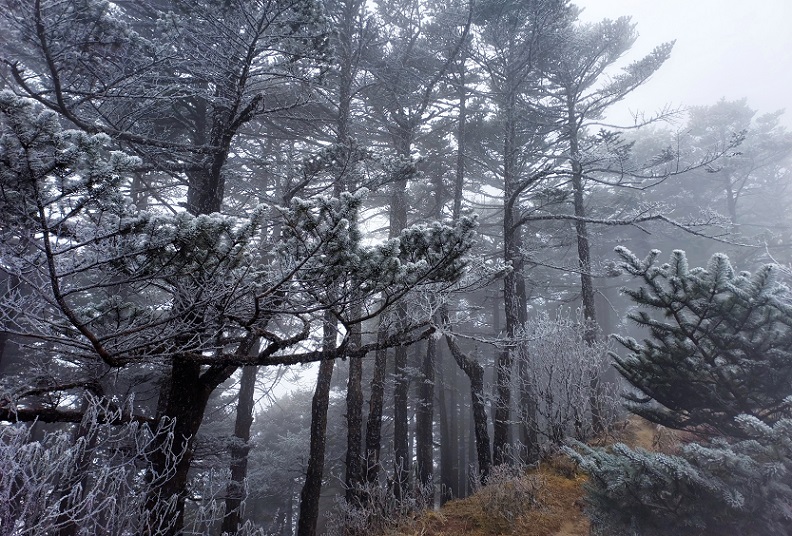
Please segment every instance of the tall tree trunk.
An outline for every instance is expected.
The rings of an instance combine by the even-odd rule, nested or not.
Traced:
[[[484,391],[484,368],[474,359],[470,358],[462,352],[451,335],[448,309],[444,304],[439,310],[438,315],[446,333],[445,339],[455,361],[468,378],[470,383],[471,397],[471,405],[473,416],[476,452],[478,467],[478,476],[480,483],[484,484],[488,478],[492,463]],[[455,184],[453,201],[453,220],[458,221],[461,216],[464,186],[466,150],[466,127],[467,117],[464,57],[461,59],[458,75],[458,126],[456,135],[457,143],[457,157],[455,175]]]
[[[575,226],[577,240],[578,264],[580,270],[581,290],[584,318],[587,322],[584,334],[584,339],[590,346],[595,342],[597,335],[597,318],[594,289],[591,266],[591,250],[587,225],[585,221],[586,213],[583,178],[583,171],[580,158],[579,141],[579,127],[573,99],[570,95],[567,101],[567,118],[569,131],[570,163],[572,171],[573,202],[576,219]],[[591,386],[589,404],[592,417],[592,426],[596,434],[604,431],[602,409],[600,405],[601,391],[600,378],[596,374],[590,379]]]
[[[519,390],[520,394],[519,406],[520,422],[520,441],[522,450],[521,455],[524,461],[528,463],[536,463],[539,459],[540,454],[539,450],[538,427],[536,420],[537,410],[536,394],[529,379],[530,371],[530,365],[528,356],[523,353],[520,357],[518,364]]]
[[[456,477],[454,461],[456,457],[456,450],[453,424],[456,417],[450,394],[452,390],[450,383],[454,371],[454,367],[442,367],[439,394],[441,440],[440,445],[440,468],[441,502],[445,503],[455,497],[454,492]]]
[[[478,468],[478,475],[480,483],[486,483],[492,464],[484,388],[484,370],[480,363],[464,354],[452,336],[449,332],[446,336],[447,345],[458,366],[463,370],[470,380],[471,402],[474,424],[474,430]],[[442,311],[443,321],[446,331],[450,330],[447,311]]]
[[[370,392],[369,409],[366,427],[365,454],[365,478],[368,483],[376,483],[378,478],[380,465],[382,416],[383,412],[385,381],[387,362],[387,349],[378,349],[375,354],[375,360]],[[383,339],[387,334],[387,329],[384,322],[380,323],[378,338]]]
[[[416,414],[416,456],[419,481],[422,485],[427,486],[432,482],[433,468],[433,429],[435,371],[437,347],[437,341],[434,337],[430,337],[427,342],[427,347],[425,356],[421,363],[421,370],[422,380],[419,386],[419,399]]]
[[[409,447],[409,418],[408,403],[410,379],[408,371],[407,346],[397,346],[394,351],[394,374],[395,378],[394,395],[394,477],[396,484],[396,497],[401,498],[407,494],[409,489],[411,457]],[[407,182],[409,173],[402,169],[392,185],[393,190],[390,200],[390,215],[389,238],[396,238],[407,225]],[[412,129],[408,122],[397,124],[394,133],[394,143],[397,153],[406,160],[410,159],[412,136]],[[401,303],[396,306],[396,326],[402,330],[407,324],[407,312],[405,304]]]
[[[461,394],[463,393],[463,382],[465,382],[461,374],[456,373],[455,376],[454,386],[455,392],[459,393],[458,402],[459,411],[458,418],[458,432],[459,436],[457,442],[457,488],[460,499],[467,496],[467,455],[466,451],[467,447],[468,425],[468,409]]]
[[[411,456],[409,446],[409,414],[408,407],[410,379],[408,374],[407,347],[400,346],[395,349],[394,359],[395,371],[394,405],[394,478],[396,485],[395,490],[397,498],[401,499],[405,497],[409,489]],[[406,311],[399,311],[400,317],[406,316]]]
[[[458,101],[458,119],[456,137],[457,146],[453,209],[453,220],[458,220],[461,215],[464,187],[466,151],[467,95],[467,89],[465,83],[465,73],[464,58],[461,59],[458,75],[459,76],[457,89]]]
[[[519,190],[516,172],[516,159],[517,155],[515,105],[513,96],[506,105],[503,159],[504,181],[504,260],[511,264],[511,269],[504,278],[504,307],[508,344],[500,354],[496,364],[496,395],[494,412],[493,463],[499,465],[506,462],[510,443],[511,411],[511,388],[514,359],[521,345],[515,342],[527,316],[526,307],[526,290],[523,272],[524,266],[522,247],[521,229],[515,223],[517,219]]]
[[[362,425],[363,403],[362,381],[363,359],[354,358],[349,360],[349,373],[347,385],[346,407],[347,433],[346,471],[345,475],[346,501],[351,504],[357,503],[359,489],[364,480],[362,464],[363,460],[362,453]],[[356,324],[352,329],[350,341],[353,346],[360,348],[362,341],[360,324]]]
[[[230,466],[231,478],[226,492],[225,513],[222,525],[222,531],[231,535],[236,534],[241,518],[241,507],[245,494],[245,488],[244,481],[247,475],[248,459],[250,448],[250,432],[253,421],[255,386],[258,367],[249,366],[242,369],[234,433],[234,441],[230,447],[231,462]]]
[[[319,505],[325,458],[327,417],[332,376],[335,360],[323,360],[320,364],[317,382],[312,404],[309,458],[305,481],[300,497],[300,508],[297,531],[297,536],[315,536],[319,514]],[[326,351],[334,348],[337,333],[335,323],[332,316],[327,314],[324,320],[324,333],[323,344]]]
[[[157,489],[151,491],[147,500],[147,510],[149,517],[145,530],[147,534],[166,536],[179,534],[182,530],[189,469],[193,458],[194,441],[201,424],[209,397],[215,388],[232,374],[237,368],[219,365],[211,367],[202,375],[201,365],[177,355],[173,358],[169,376],[164,380],[158,404],[158,420],[168,419],[174,423],[172,439],[163,433],[155,442],[151,458],[151,478],[158,483]],[[219,119],[215,124],[211,142],[220,149],[206,158],[204,170],[188,173],[187,208],[194,215],[210,214],[221,211],[224,193],[224,180],[222,172],[235,131],[227,129],[223,130],[225,124]],[[177,497],[172,519],[162,518],[172,497]],[[173,455],[179,456],[172,472],[169,467],[173,462]],[[252,346],[251,338],[245,343]]]

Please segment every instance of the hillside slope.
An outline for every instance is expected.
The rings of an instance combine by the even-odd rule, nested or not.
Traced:
[[[467,498],[448,502],[438,511],[429,511],[422,514],[397,531],[390,532],[389,536],[589,536],[589,522],[584,512],[585,501],[583,485],[586,480],[586,476],[577,472],[571,461],[565,458],[556,458],[523,475],[494,474],[493,483]],[[609,443],[617,441],[633,447],[638,446],[649,450],[668,449],[666,443],[675,441],[674,434],[664,429],[660,429],[637,417],[631,417],[615,437],[609,438]]]

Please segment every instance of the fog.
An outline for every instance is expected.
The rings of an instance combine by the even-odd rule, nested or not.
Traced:
[[[606,18],[616,18],[627,15],[636,23],[639,37],[632,50],[625,56],[625,60],[638,59],[660,43],[677,40],[670,59],[650,81],[627,98],[610,117],[629,122],[632,112],[642,111],[650,113],[667,105],[674,107],[711,104],[721,98],[732,100],[747,98],[749,105],[763,113],[789,108],[792,95],[792,3],[782,0],[760,0],[753,2],[730,0],[669,0],[660,2],[639,0],[581,0],[575,3],[584,9],[580,19],[593,22]],[[788,113],[782,122],[792,127],[792,118]]]
[[[205,536],[657,536],[792,536],[792,128],[792,117],[782,114],[792,98],[791,0],[728,0],[134,0],[3,0],[0,4],[0,535]]]

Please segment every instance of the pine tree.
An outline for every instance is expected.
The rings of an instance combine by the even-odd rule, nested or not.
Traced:
[[[636,290],[624,290],[638,307],[628,317],[651,332],[641,343],[629,337],[615,337],[630,352],[625,357],[614,355],[616,369],[636,388],[626,395],[628,409],[654,423],[689,432],[700,441],[682,445],[675,455],[653,453],[619,444],[610,449],[593,449],[577,444],[580,453],[571,453],[590,474],[589,508],[596,526],[604,534],[792,534],[792,421],[789,416],[792,399],[792,312],[789,289],[777,281],[778,267],[768,264],[753,274],[736,272],[724,254],[714,255],[706,269],[689,269],[684,251],[674,251],[669,264],[656,265],[657,250],[642,261],[625,249],[619,248],[623,268],[644,283]]]

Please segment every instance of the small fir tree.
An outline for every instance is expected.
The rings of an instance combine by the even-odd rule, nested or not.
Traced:
[[[614,355],[615,367],[636,389],[626,395],[628,409],[654,423],[691,433],[701,441],[681,445],[676,455],[653,453],[619,444],[610,449],[592,449],[577,443],[578,453],[570,451],[589,474],[589,510],[597,530],[604,534],[643,535],[668,534],[704,534],[779,535],[792,534],[792,425],[789,415],[792,398],[792,312],[789,289],[777,281],[778,268],[768,264],[753,274],[735,272],[725,255],[714,255],[706,269],[689,269],[684,252],[674,251],[669,264],[656,265],[657,250],[641,261],[626,249],[619,248],[623,268],[644,283],[638,289],[625,291],[638,306],[628,318],[649,329],[650,337],[641,342],[627,337],[616,338],[630,352],[625,357]]]

